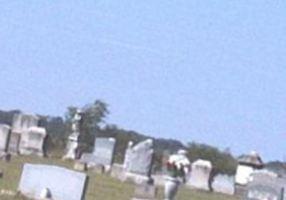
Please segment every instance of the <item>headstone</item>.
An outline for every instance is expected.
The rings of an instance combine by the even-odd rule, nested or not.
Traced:
[[[10,126],[4,124],[0,124],[0,152],[3,153],[7,152],[9,138],[10,134],[10,130],[11,130]]]
[[[24,114],[20,113],[21,114],[15,114],[13,118],[11,135],[10,138],[8,149],[9,152],[13,154],[17,154],[19,153],[21,137],[23,133],[28,131],[30,127],[37,127],[38,125],[39,119],[37,116]]]
[[[89,167],[100,165],[104,166],[105,170],[109,170],[112,164],[113,160],[115,146],[116,140],[113,138],[96,138],[95,141],[95,145],[93,153],[86,153],[82,155],[81,162],[87,163]]]
[[[243,155],[238,158],[238,161],[239,165],[238,165],[235,177],[235,183],[239,185],[245,186],[250,180],[249,179],[251,174],[256,170],[263,168],[263,162],[259,154],[254,151],[252,151],[247,155]]]
[[[66,200],[83,200],[87,182],[87,178],[86,174],[74,171],[61,167],[49,165],[25,164],[22,173],[21,178],[18,189],[20,192],[22,194],[29,198],[39,199],[43,191],[47,188],[53,199]]]
[[[285,200],[286,198],[284,189],[286,188],[286,179],[281,177],[277,176],[277,174],[270,172],[266,170],[261,170],[254,172],[251,176],[250,182],[247,185],[247,189],[246,193],[244,197],[244,200],[266,200],[264,199],[271,200]]]
[[[19,150],[20,154],[28,155],[35,154],[40,156],[44,156],[45,153],[44,153],[43,149],[44,145],[44,141],[46,137],[47,133],[46,134],[46,129],[41,127],[30,127],[27,131],[23,132],[21,136],[20,146]]]
[[[226,194],[233,195],[235,191],[235,187],[234,178],[235,177],[226,175],[219,174],[218,175],[214,177],[214,181],[212,183],[212,188],[214,192],[217,192]]]
[[[25,114],[19,113],[21,114],[15,114],[13,118],[12,127],[13,130],[17,132],[21,132],[21,131],[29,129],[30,127],[34,127],[38,126],[39,120],[38,116]]]
[[[284,189],[281,187],[273,187],[269,185],[264,185],[256,184],[258,185],[253,185],[249,186],[245,197],[244,200],[284,200],[283,195]]]
[[[209,185],[210,174],[212,169],[212,165],[210,161],[203,160],[199,159],[200,160],[195,161],[192,165],[191,175],[189,180],[188,181],[187,185],[188,185],[194,188],[204,190],[210,190]]]
[[[151,171],[153,159],[154,150],[153,149],[153,140],[149,139],[148,139],[144,141],[137,144],[137,145],[133,146],[133,143],[130,142],[127,149],[125,154],[125,158],[123,166],[124,171],[124,175],[122,180],[126,182],[131,182],[139,185],[142,184],[146,184],[152,180],[151,175]]]
[[[137,174],[145,176],[150,176],[154,152],[153,147],[153,142],[150,138],[132,147],[129,146],[126,152],[124,166],[126,171],[128,172]]]

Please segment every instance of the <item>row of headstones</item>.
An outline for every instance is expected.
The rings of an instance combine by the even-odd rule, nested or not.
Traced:
[[[49,165],[25,164],[23,170],[18,189],[20,193],[30,198],[39,199],[50,199],[73,200],[80,200],[84,199],[88,179],[85,173],[78,172],[64,168],[56,166]],[[253,181],[248,185],[248,194],[242,199],[247,200],[285,200],[283,195],[284,193],[282,186],[286,184],[285,179],[279,178],[275,174],[264,171],[260,171],[253,173]],[[140,194],[145,197],[148,192],[154,193],[154,191],[148,191],[148,186],[146,190],[140,191],[140,188],[136,187],[135,192]]]
[[[57,166],[45,165],[25,164],[22,173],[18,188],[20,194],[33,199],[50,199],[73,200],[83,200],[85,195],[85,191],[87,187],[88,181],[86,174]],[[152,159],[154,150],[152,149],[153,144],[152,140],[146,140],[134,146],[130,142],[126,152],[124,167],[122,166],[123,171],[130,175],[138,176],[142,179],[140,181],[148,179],[152,163]],[[80,163],[86,165],[91,168],[103,165],[105,172],[115,171],[113,167],[113,159],[116,140],[113,138],[96,138],[95,142],[94,151],[91,153],[86,153],[82,155],[81,159],[76,161],[76,164]]]
[[[114,149],[116,141],[112,138],[97,138],[95,142],[95,147],[93,153],[89,154],[84,154],[78,162],[87,164],[90,167],[101,166],[113,176],[119,178],[123,181],[131,180],[139,185],[143,185],[150,180],[153,154],[152,140],[146,140],[134,146],[130,142],[126,151],[125,160],[123,165],[113,164]],[[86,182],[86,174],[75,172],[71,170],[63,169],[56,166],[32,165],[25,165],[19,187],[21,192],[29,197],[31,190],[37,189],[35,195],[42,195],[42,193],[51,193],[55,198],[62,199],[70,199],[78,200],[83,198]],[[228,194],[234,194],[236,181],[241,180],[241,176],[245,176],[241,171],[241,167],[245,168],[250,166],[243,166],[239,165],[238,174],[236,174],[236,178],[225,175],[217,175],[210,185],[210,177],[212,165],[209,161],[199,160],[192,164],[192,173],[186,185],[190,187],[209,191],[211,187],[216,192],[220,192]],[[243,198],[247,200],[262,200],[266,199],[275,200],[284,200],[283,198],[286,181],[268,172],[257,170],[251,172],[252,180],[247,183],[247,191]],[[141,188],[141,194],[150,192],[153,193],[155,192],[154,186],[150,191],[150,187],[143,187],[143,192]],[[62,180],[67,180],[67,176],[72,176],[68,179],[72,182],[62,184]],[[70,188],[73,188],[71,193]],[[156,175],[154,177],[156,181]],[[73,194],[71,198],[70,194]],[[47,171],[47,173],[42,172]],[[140,194],[140,186],[139,191]]]
[[[6,124],[0,124],[0,153],[2,156],[8,153],[13,154],[22,154],[26,155],[35,154],[40,156],[44,156],[43,148],[45,139],[47,134],[45,128],[38,126],[39,122],[39,118],[33,115],[19,114],[15,114],[13,117],[12,127]]]
[[[116,142],[114,138],[96,138],[95,143],[95,147],[93,153],[84,153],[79,161],[81,163],[87,164],[87,167],[104,166],[105,171],[111,171],[111,176],[118,178],[123,181],[130,181],[140,185],[146,183],[152,179],[155,179],[155,184],[162,185],[164,184],[164,177],[154,174],[152,178],[151,173],[153,156],[154,152],[153,147],[153,141],[149,139],[135,145],[131,141],[128,145],[125,155],[125,159],[123,165],[113,163],[113,157],[115,144]],[[234,194],[234,177],[229,176],[220,174],[215,177],[210,185],[210,176],[212,169],[212,164],[208,161],[200,160],[196,160],[192,165],[192,171],[191,175],[188,180],[187,186],[194,188],[205,190],[212,190],[216,192],[220,192],[228,194]],[[159,180],[161,177],[161,181]]]
[[[286,200],[285,188],[286,190],[286,178],[271,171],[267,170],[263,168],[263,163],[261,159],[257,154],[252,152],[248,155],[244,156],[238,160],[239,164],[235,176],[222,175],[220,174],[214,177],[213,181],[209,184],[210,180],[211,168],[211,163],[207,161],[203,161],[201,160],[197,161],[192,164],[192,172],[189,180],[187,184],[193,187],[198,189],[209,190],[213,190],[214,192],[218,192],[232,195],[235,194],[245,200]]]
[[[192,168],[190,176],[186,184],[188,187],[198,189],[217,192],[231,195],[235,194],[238,187],[243,185],[245,192],[243,195],[245,199],[255,196],[260,200],[260,197],[271,196],[269,190],[278,195],[282,195],[279,193],[274,191],[281,191],[281,188],[285,188],[286,179],[276,178],[264,176],[263,180],[269,179],[269,181],[260,181],[260,178],[256,178],[261,174],[265,174],[264,171],[251,164],[257,155],[250,155],[246,156],[249,160],[248,164],[245,159],[238,166],[236,176],[230,176],[223,174],[219,174],[212,178],[211,179],[212,166],[211,162],[204,160],[198,160],[192,163]],[[149,181],[151,176],[152,160],[154,151],[153,148],[152,140],[146,140],[134,146],[132,142],[129,143],[127,148],[123,165],[117,164],[113,164],[113,158],[114,148],[116,141],[112,138],[97,138],[95,142],[95,148],[93,154],[84,154],[81,161],[87,163],[92,166],[96,166],[98,164],[104,165],[107,170],[111,170],[111,175],[124,181],[129,180],[137,184],[141,185]],[[155,184],[164,185],[164,177],[156,174],[152,176],[155,180]],[[276,183],[278,182],[282,184],[272,184],[272,182]],[[261,192],[257,195],[259,187]],[[254,187],[255,192],[252,191]],[[251,176],[257,176],[254,178]]]

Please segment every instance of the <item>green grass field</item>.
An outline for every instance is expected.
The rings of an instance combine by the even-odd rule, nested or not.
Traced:
[[[89,182],[86,195],[86,200],[130,200],[133,194],[134,186],[130,183],[123,183],[106,175],[99,175],[88,171],[89,178]],[[16,192],[22,169],[23,163],[37,163],[64,166],[62,167],[72,168],[73,164],[71,161],[63,161],[60,159],[53,158],[53,159],[48,158],[44,158],[21,156],[16,157],[12,157],[12,160],[8,163],[0,160],[0,168],[3,172],[3,176],[0,180],[0,190],[6,190]],[[181,188],[176,199],[179,200],[238,200],[238,198],[224,195],[211,193],[207,192],[195,191],[187,189]],[[24,198],[5,195],[3,193],[0,197],[1,200],[19,200]],[[162,193],[163,189],[160,187],[158,200],[163,198]]]

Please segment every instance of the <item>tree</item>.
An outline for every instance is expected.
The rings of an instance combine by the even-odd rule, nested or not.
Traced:
[[[233,174],[235,173],[237,165],[237,162],[235,158],[230,154],[230,150],[227,152],[222,152],[218,149],[214,147],[208,145],[195,143],[194,142],[188,144],[188,156],[189,158],[192,162],[198,159],[203,159],[208,160],[212,163],[213,167],[213,173],[214,175],[218,173]]]
[[[109,113],[107,104],[101,100],[96,100],[94,103],[88,104],[79,109],[82,111],[82,118],[81,122],[80,127],[81,132],[79,140],[80,140],[80,144],[79,148],[80,152],[87,151],[91,151],[93,148],[94,140],[95,136],[100,130],[100,126],[105,123],[104,119]],[[70,108],[69,106],[66,115],[66,124],[71,133],[71,131],[70,126],[71,128],[71,122],[73,117],[77,111],[78,107],[71,106]]]

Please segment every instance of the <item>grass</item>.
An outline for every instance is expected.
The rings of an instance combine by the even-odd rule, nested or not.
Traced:
[[[130,200],[132,196],[134,190],[134,186],[130,183],[123,183],[106,175],[99,175],[89,171],[87,173],[89,176],[89,182],[86,194],[86,200]],[[24,163],[37,163],[53,165],[64,166],[62,167],[72,168],[74,162],[68,161],[64,161],[58,158],[42,158],[27,156],[20,156],[11,158],[13,159],[9,162],[0,161],[0,168],[3,172],[3,176],[0,180],[0,191],[11,191],[16,192],[20,178],[22,169]],[[190,200],[188,199],[197,200],[239,200],[236,197],[199,191],[190,190],[185,188],[181,188],[177,196],[177,200]],[[2,200],[18,200],[25,199],[22,197],[18,197],[7,195],[1,195],[0,198]],[[158,200],[163,198],[163,190],[161,187],[159,190]]]

